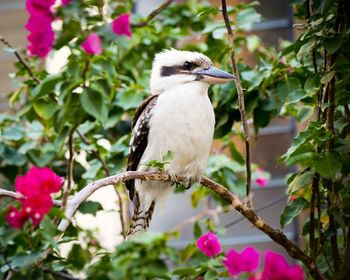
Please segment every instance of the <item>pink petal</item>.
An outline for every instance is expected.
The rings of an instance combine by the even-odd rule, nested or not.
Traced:
[[[252,247],[248,246],[241,252],[241,256],[240,256],[242,264],[241,269],[241,271],[253,272],[254,271],[258,268],[260,261],[260,255],[258,251],[257,251]]]
[[[296,71],[292,68],[290,68],[289,71],[290,73],[294,73]]]
[[[286,61],[284,57],[282,57],[279,61],[282,63],[286,63]]]
[[[221,251],[221,246],[216,236],[210,232],[207,233],[207,234],[200,237],[197,241],[197,246],[205,255],[209,256],[213,256],[219,254]]]
[[[100,38],[97,33],[92,32],[82,44],[82,47],[85,51],[86,52],[90,54],[98,55],[102,53],[102,44]]]
[[[268,179],[264,177],[259,177],[255,179],[255,183],[262,187],[266,186],[268,181]]]
[[[259,168],[255,171],[258,173],[264,173],[265,172],[264,169],[260,168]]]
[[[17,209],[12,206],[9,207],[10,211],[5,216],[8,223],[12,226],[16,228],[21,228],[25,222],[28,218],[28,217],[24,211],[18,211]]]
[[[111,26],[112,31],[118,35],[124,35],[128,37],[131,37],[132,35],[130,28],[130,14],[122,14],[116,19],[112,21]]]
[[[297,198],[299,198],[295,195],[291,195],[289,199],[290,202],[292,202]]]

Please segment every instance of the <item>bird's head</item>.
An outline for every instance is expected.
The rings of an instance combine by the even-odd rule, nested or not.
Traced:
[[[236,78],[235,76],[219,69],[214,67],[210,59],[202,53],[186,51],[181,51],[173,49],[169,50],[165,50],[157,54],[156,55],[153,64],[151,78],[151,90],[153,94],[158,94],[172,87],[190,83],[200,83],[207,87],[211,84],[219,84],[229,82]]]

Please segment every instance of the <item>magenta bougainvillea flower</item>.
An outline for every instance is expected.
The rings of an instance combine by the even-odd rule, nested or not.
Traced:
[[[90,54],[98,55],[102,53],[102,46],[100,38],[97,33],[92,32],[81,45],[82,47],[85,51],[86,52]]]
[[[246,247],[240,254],[236,252],[236,251],[232,249],[227,252],[226,256],[226,260],[223,261],[223,263],[227,268],[229,272],[232,276],[235,276],[242,272],[253,272],[258,268],[260,260],[260,256],[258,251],[257,251],[252,247]]]
[[[130,28],[130,14],[121,14],[118,18],[113,20],[111,24],[111,27],[112,31],[118,35],[124,35],[128,37],[131,37],[132,35]]]
[[[264,172],[265,172],[262,168],[258,168],[256,171],[257,174],[258,172],[258,175],[255,180],[254,180],[256,184],[262,187],[266,186],[268,181],[268,179],[269,178],[265,177]]]
[[[61,3],[62,1],[62,6],[66,6],[71,2],[74,0],[62,0]]]
[[[277,254],[272,251],[267,251],[265,255],[265,266],[261,276],[261,280],[304,280],[302,268],[298,265],[294,265],[290,267],[285,259],[282,255]]]
[[[207,233],[207,234],[200,237],[197,241],[197,247],[206,255],[210,257],[219,254],[221,251],[221,246],[216,236],[210,232]]]
[[[21,228],[28,219],[31,219],[34,226],[37,226],[44,216],[51,209],[53,202],[50,194],[59,191],[62,185],[62,178],[58,176],[50,169],[45,167],[41,169],[35,166],[29,170],[26,175],[17,177],[15,185],[15,189],[19,194],[19,200],[22,206],[21,212],[12,206],[8,207],[10,211],[6,214],[6,218],[9,224],[17,228]]]
[[[30,43],[27,47],[30,55],[36,55],[42,58],[46,57],[51,50],[54,39],[54,32],[51,25],[54,19],[53,15],[51,11],[51,7],[55,2],[55,0],[26,0],[26,8],[30,15],[27,23],[25,26],[28,31],[30,31],[30,34],[27,38]]]

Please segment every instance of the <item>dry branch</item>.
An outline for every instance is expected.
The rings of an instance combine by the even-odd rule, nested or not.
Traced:
[[[17,58],[21,64],[25,67],[31,77],[39,84],[41,82],[35,75],[32,71],[28,64],[24,61],[20,54],[15,50],[14,49],[11,45],[4,37],[0,35],[0,41],[1,41],[8,47],[14,50],[14,53]]]
[[[132,23],[130,24],[131,28],[136,28],[145,26],[158,14],[171,4],[174,0],[169,0],[167,1],[161,5],[156,9],[151,12],[147,17],[146,20],[140,23]]]

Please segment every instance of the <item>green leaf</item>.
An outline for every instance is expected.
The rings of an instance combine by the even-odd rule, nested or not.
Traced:
[[[256,35],[251,35],[246,38],[247,42],[247,47],[248,51],[252,53],[253,52],[261,45],[261,41],[260,37],[259,37]]]
[[[304,209],[307,204],[307,201],[303,198],[297,198],[293,200],[293,202],[285,207],[280,217],[280,224],[282,229],[287,225],[294,220],[294,218],[298,216],[300,212]]]
[[[5,147],[4,151],[2,155],[8,165],[22,166],[23,165],[26,163],[26,157],[18,152],[15,148],[11,147]]]
[[[37,261],[38,261],[41,256],[41,253],[38,251],[36,251],[30,254],[19,254],[15,255],[15,256],[11,262],[11,267],[14,268],[22,268],[31,265]]]
[[[173,160],[174,156],[174,152],[169,150],[166,155],[165,155],[162,157],[163,163],[169,163]]]
[[[151,279],[159,278],[164,279],[171,279],[169,271],[167,267],[163,261],[159,259],[155,260],[153,260],[147,263],[147,264],[143,269],[142,271],[144,275],[146,278],[151,277]]]
[[[197,238],[201,237],[202,233],[202,230],[200,226],[198,221],[197,220],[194,224],[193,229],[193,235],[195,239],[199,239]]]
[[[78,270],[79,270],[83,269],[88,260],[87,254],[85,250],[78,244],[73,244],[73,246],[67,257],[67,262],[72,265],[72,267]]]
[[[297,121],[299,122],[303,122],[307,120],[313,115],[314,111],[314,107],[305,105],[303,106],[302,106],[298,112],[297,117]]]
[[[240,164],[244,165],[245,161],[242,155],[237,149],[235,146],[236,145],[232,142],[229,142],[228,145],[230,152],[231,155],[234,160]]]
[[[342,159],[340,155],[338,153],[334,152],[331,152],[327,153],[323,153],[315,156],[313,162],[314,166],[316,170],[320,175],[325,177],[330,178],[334,181],[336,178],[336,174],[340,172],[342,167]]]
[[[46,101],[42,99],[41,99],[33,102],[33,107],[36,113],[43,119],[47,120],[51,119],[53,115],[56,111],[58,107],[58,105],[54,102],[50,100],[48,101]]]
[[[297,54],[297,59],[299,60],[303,60],[309,57],[311,50],[314,46],[315,45],[315,41],[311,40],[310,41],[302,45]]]
[[[176,269],[171,273],[174,275],[184,275],[186,276],[195,275],[197,271],[196,272],[196,268],[192,267],[184,267],[182,268]]]
[[[94,89],[90,88],[85,88],[81,95],[80,96],[80,100],[83,108],[85,112],[91,115],[101,122],[105,122],[107,119],[107,113],[108,115],[107,107],[104,103],[103,96],[100,92]]]
[[[311,184],[311,180],[313,177],[315,173],[313,170],[311,170],[305,169],[301,171],[297,173],[297,174],[294,178],[289,184],[288,188],[288,192],[291,194],[304,187],[310,184]]]
[[[2,138],[6,140],[10,140],[17,141],[21,140],[24,136],[24,131],[23,126],[16,124],[15,125],[8,127],[6,127],[2,133]]]
[[[260,22],[262,19],[262,18],[261,14],[257,13],[255,9],[253,8],[249,8],[241,11],[237,14],[237,22],[238,28],[242,29],[247,31],[252,29],[254,23]]]
[[[31,96],[34,100],[37,99],[38,99],[47,95],[55,89],[57,83],[62,79],[62,75],[61,74],[57,74],[55,75],[51,75],[47,76],[44,80],[31,91]]]
[[[78,208],[79,211],[84,214],[91,214],[94,216],[96,216],[96,212],[102,210],[104,210],[103,209],[102,205],[98,202],[93,201],[89,200],[90,201],[84,201],[83,204],[82,202]]]
[[[141,104],[144,99],[144,95],[135,91],[131,89],[132,90],[126,90],[118,92],[116,96],[116,100],[115,105],[122,107],[124,110],[128,110],[134,108],[136,108]]]
[[[45,215],[43,219],[40,224],[43,229],[43,233],[44,235],[47,239],[48,240],[52,241],[56,234],[56,227],[52,220],[51,219],[48,215]]]
[[[180,256],[181,261],[184,262],[190,258],[194,253],[197,249],[196,245],[192,243],[190,243],[181,251]]]
[[[322,41],[322,44],[326,50],[331,52],[332,53],[336,52],[342,45],[343,44],[343,40],[340,38],[327,38]]]
[[[335,71],[331,71],[329,72],[322,77],[320,81],[321,81],[322,84],[326,84],[330,82],[333,78],[335,75]]]
[[[216,280],[218,275],[217,276],[217,272],[213,270],[210,270],[206,272],[204,276],[204,280]]]

